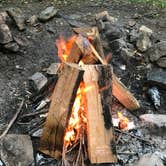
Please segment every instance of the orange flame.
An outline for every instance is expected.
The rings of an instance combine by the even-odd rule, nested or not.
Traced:
[[[58,49],[58,55],[62,62],[65,62],[66,61],[68,56],[70,52],[74,42],[76,40],[76,36],[77,35],[73,36],[67,40],[65,40],[62,36],[58,37],[60,38],[56,40],[56,45]]]
[[[87,86],[86,88],[83,82],[81,82],[79,87],[77,91],[76,97],[74,102],[73,107],[71,111],[71,115],[69,121],[68,120],[68,125],[66,128],[65,134],[64,137],[64,147],[66,148],[71,145],[73,145],[79,138],[81,128],[82,129],[84,130],[86,127],[87,120],[86,115],[86,95],[85,97],[86,92],[90,90],[93,87],[91,86]],[[71,37],[70,39],[66,40],[61,36],[60,37],[60,38],[56,40],[56,45],[58,49],[58,55],[62,62],[63,62],[67,61],[68,55],[69,55],[75,40],[76,40],[76,36]],[[79,65],[80,65],[84,64],[80,62]]]
[[[120,121],[119,123],[119,127],[120,129],[124,129],[128,127],[129,121],[130,120],[126,117],[120,112],[118,112],[118,117]]]
[[[66,132],[64,138],[64,146],[67,147],[70,145],[71,145],[76,142],[79,137],[79,133],[81,128],[83,127],[82,125],[87,123],[86,114],[86,99],[85,95],[86,89],[84,83],[82,82],[79,87],[77,91],[77,93],[73,106],[70,119],[69,120],[68,125],[66,129]]]

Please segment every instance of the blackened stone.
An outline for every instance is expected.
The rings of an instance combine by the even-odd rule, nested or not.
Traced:
[[[23,13],[21,9],[17,7],[11,7],[13,8],[9,8],[7,11],[9,15],[15,22],[19,30],[21,30],[21,31],[25,29],[26,28],[25,23],[25,18]]]
[[[12,35],[10,30],[8,26],[9,25],[4,24],[0,24],[0,44],[5,44],[10,42],[14,39],[12,39]]]
[[[117,39],[119,39],[123,36],[123,32],[119,29],[117,28],[112,29],[114,30],[111,29],[106,32],[106,36],[109,41],[113,41]]]
[[[110,45],[109,43],[111,49],[113,52],[117,52],[121,50],[121,48],[127,48],[126,42],[125,42],[123,38],[119,38],[121,39],[117,39],[111,42],[110,41]]]
[[[135,29],[131,30],[131,32],[129,34],[129,40],[131,43],[136,44],[137,38],[138,40],[139,35],[138,31]]]
[[[159,42],[154,45],[149,50],[148,48],[147,54],[149,57],[150,61],[155,62],[153,61],[157,61],[160,57],[166,56],[166,41],[163,41]]]
[[[157,86],[163,89],[166,89],[166,70],[162,69],[155,69],[153,70],[148,73],[147,74],[147,82],[148,84],[154,86],[152,85]]]

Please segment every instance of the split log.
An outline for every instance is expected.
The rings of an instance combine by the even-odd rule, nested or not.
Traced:
[[[133,95],[125,86],[116,76],[117,75],[113,74],[113,80],[112,78],[113,83],[113,87],[112,91],[113,95],[114,96],[118,99],[120,103],[124,105],[127,109],[131,110],[135,110],[140,108],[140,105],[138,101]]]
[[[90,89],[86,91],[87,107],[87,128],[88,150],[89,158],[91,162],[92,163],[113,163],[117,162],[115,143],[115,138],[113,132],[113,128],[111,115],[112,95],[111,90],[112,92],[112,69],[111,65],[84,65],[83,68],[85,71],[83,79],[84,82],[86,87],[90,87]]]
[[[69,54],[67,58],[67,62],[78,63],[80,60],[82,55],[82,51],[81,50],[78,46],[77,44],[77,40],[79,40],[79,38],[77,37],[75,42],[74,42]]]
[[[40,142],[40,148],[39,150],[46,154],[58,159],[61,155],[63,144],[63,139],[65,131],[65,127],[67,124],[67,120],[70,115],[71,110],[75,99],[76,93],[82,79],[84,71],[79,67],[75,64],[67,63],[62,66],[61,68],[61,72],[59,73],[59,77],[55,86],[54,93],[53,91],[52,99],[48,114]]]
[[[74,32],[77,32],[75,33],[80,34],[86,37],[90,37],[92,38],[91,40],[92,44],[95,48],[97,52],[98,52],[102,59],[104,59],[104,53],[100,37],[99,32],[97,27],[90,27],[86,28],[87,27],[83,28],[73,28]]]

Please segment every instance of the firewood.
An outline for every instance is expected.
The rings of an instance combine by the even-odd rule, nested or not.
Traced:
[[[122,104],[128,109],[131,110],[135,110],[140,108],[139,102],[137,100],[125,86],[116,76],[115,73],[112,79],[113,83],[113,96],[115,96],[119,101]],[[101,64],[107,64],[107,63],[100,55],[95,49],[91,43],[89,41],[88,45],[89,45],[88,49],[90,50],[88,51],[93,53],[92,56],[93,54],[92,58],[91,56],[86,57],[86,59],[81,59],[81,62],[82,60],[84,64],[89,64],[90,61],[92,65],[93,64],[97,61],[92,60],[94,59],[94,57],[98,59],[99,60]],[[77,46],[78,44],[79,48],[82,48],[83,46],[83,40],[86,40],[82,37],[81,36],[79,42],[77,42]],[[85,51],[82,49],[83,55]],[[85,60],[88,59],[88,61]]]
[[[67,62],[78,63],[81,58],[82,54],[82,52],[76,43],[77,39],[78,41],[79,39],[77,36],[76,40],[73,45],[71,49],[70,53],[67,58]]]
[[[61,72],[59,72],[59,76],[52,96],[52,99],[48,114],[40,142],[40,148],[39,150],[46,154],[58,159],[61,155],[63,144],[63,139],[65,131],[65,127],[67,124],[67,120],[70,115],[70,114],[76,94],[78,88],[84,72],[78,65],[69,63],[65,63],[61,68]]]
[[[103,59],[104,59],[104,53],[100,37],[99,32],[97,27],[89,27],[87,28],[73,28],[74,32],[77,32],[75,33],[80,34],[86,37],[92,37],[92,41],[91,41],[93,46],[94,46],[96,50]]]
[[[113,87],[112,92],[114,97],[115,96],[120,102],[122,104],[128,109],[131,110],[135,110],[140,108],[139,102],[137,100],[132,94],[125,86],[116,76],[117,75],[113,74],[113,80],[112,78],[113,83]]]
[[[111,115],[112,95],[111,91],[112,87],[112,70],[111,65],[84,65],[83,68],[85,71],[83,79],[84,82],[86,87],[90,87],[90,89],[86,91],[87,107],[87,131],[88,149],[88,153],[91,163],[113,163],[117,162],[116,152],[115,145],[115,138],[113,132],[112,120]]]

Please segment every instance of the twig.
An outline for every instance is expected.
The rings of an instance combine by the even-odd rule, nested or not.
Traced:
[[[122,131],[116,128],[114,130],[120,133],[125,134],[129,136],[133,137],[137,139],[147,143],[151,145],[152,145],[154,144],[150,141],[137,136],[133,135],[133,134]]]
[[[47,110],[44,110],[40,111],[27,114],[21,116],[20,119],[22,119],[28,117],[35,116],[41,114],[47,113],[49,111]]]
[[[24,98],[21,102],[19,107],[17,111],[9,123],[7,127],[4,131],[0,136],[0,140],[6,135],[14,123],[18,116],[21,111],[22,108],[24,104]]]
[[[76,147],[77,147],[77,146],[79,143],[80,142],[76,142],[69,150],[64,153],[66,154],[70,152]]]

